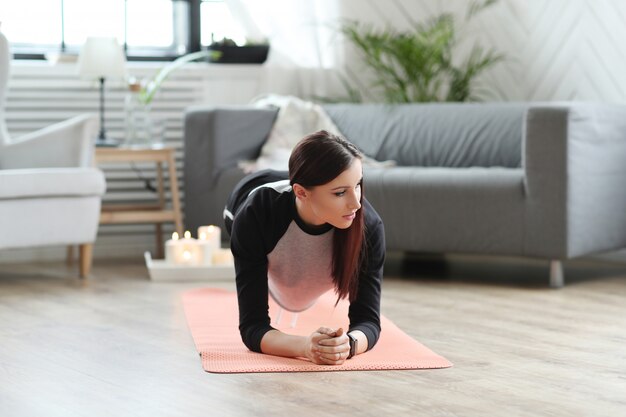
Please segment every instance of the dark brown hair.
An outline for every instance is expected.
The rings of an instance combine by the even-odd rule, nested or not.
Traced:
[[[289,161],[289,176],[291,185],[298,184],[306,188],[327,184],[351,166],[355,159],[362,159],[362,153],[351,143],[340,137],[323,130],[305,136],[292,151]],[[358,287],[358,280],[364,249],[364,236],[365,232],[363,198],[364,191],[361,183],[361,207],[356,213],[352,225],[346,229],[335,229],[333,238],[332,273],[335,289],[339,299],[349,297],[350,302],[355,300]]]

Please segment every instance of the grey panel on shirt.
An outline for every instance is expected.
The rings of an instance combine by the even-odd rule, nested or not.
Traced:
[[[280,306],[289,311],[296,312],[304,311],[312,306],[321,295],[334,287],[332,276],[332,251],[334,228],[323,234],[314,235],[304,232],[293,220],[285,233],[268,256],[268,287],[270,295]]]

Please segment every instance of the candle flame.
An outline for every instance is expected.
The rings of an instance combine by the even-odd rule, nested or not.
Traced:
[[[214,231],[215,227],[214,225],[210,225],[209,224],[208,229],[209,234],[212,234]]]
[[[172,235],[172,240],[179,240],[179,236],[177,232],[173,232]]]
[[[184,237],[187,239],[191,238],[191,235],[190,230],[189,232],[188,230],[184,232]]]

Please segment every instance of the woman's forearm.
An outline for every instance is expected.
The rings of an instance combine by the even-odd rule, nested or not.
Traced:
[[[290,335],[276,330],[269,330],[263,337],[261,341],[261,351],[266,354],[285,357],[306,357],[305,350],[307,338],[303,336]]]
[[[306,358],[317,363],[342,362],[347,358],[348,352],[347,336],[343,335],[346,340],[342,345],[345,345],[345,349],[338,345],[340,338],[334,341],[330,340],[336,336],[340,337],[343,332],[340,328],[336,333],[335,330],[322,327],[309,337],[290,335],[277,330],[269,330],[263,337],[261,341],[261,351],[266,354],[284,357],[302,358]],[[355,330],[349,333],[358,340],[358,346],[356,354],[364,353],[368,347],[368,341],[366,336],[361,330]],[[334,346],[330,352],[318,352],[318,350],[328,350],[325,346]],[[343,352],[340,357],[335,357],[333,352]],[[320,349],[318,343],[321,343],[324,347]]]

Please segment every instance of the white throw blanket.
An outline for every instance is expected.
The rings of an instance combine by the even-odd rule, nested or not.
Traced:
[[[261,150],[258,160],[239,161],[238,166],[248,173],[264,169],[288,170],[288,161],[292,150],[299,141],[308,134],[321,130],[325,130],[336,135],[343,136],[337,127],[321,106],[309,101],[305,101],[297,97],[276,95],[269,94],[253,100],[252,104],[256,107],[264,108],[279,107],[278,115],[266,141]],[[383,167],[396,165],[394,161],[379,162],[365,156],[364,164]]]

